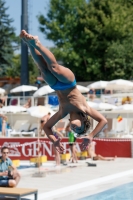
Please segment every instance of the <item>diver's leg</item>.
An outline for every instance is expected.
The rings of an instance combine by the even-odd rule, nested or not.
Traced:
[[[24,35],[22,31],[20,35],[20,36],[27,45],[29,47],[31,55],[36,64],[40,70],[42,74],[43,78],[46,82],[48,85],[52,86],[57,82],[57,78],[51,73],[47,66],[47,64],[44,59],[40,53],[40,52],[27,42],[27,41],[24,37]]]
[[[46,62],[49,69],[54,76],[60,81],[64,83],[70,83],[74,81],[75,79],[75,77],[72,71],[69,69],[58,64],[54,56],[47,48],[42,45],[38,39],[38,37],[36,36],[32,36],[29,34],[25,32],[25,36],[24,36],[30,45],[31,45],[38,50],[43,57]]]

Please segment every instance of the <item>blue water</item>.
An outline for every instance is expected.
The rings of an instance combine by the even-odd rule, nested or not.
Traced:
[[[94,195],[88,196],[81,199],[79,200],[133,200],[133,182],[126,184],[110,189],[100,193],[98,193]],[[89,188],[88,189],[89,191]]]

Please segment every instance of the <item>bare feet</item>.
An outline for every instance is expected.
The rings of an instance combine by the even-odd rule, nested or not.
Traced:
[[[20,34],[20,37],[28,46],[28,42],[25,37],[27,33],[26,32],[25,30],[22,30]]]
[[[39,38],[38,40],[38,36],[33,36],[29,34],[24,30],[22,30],[20,36],[26,43],[31,45],[36,48],[40,43]]]

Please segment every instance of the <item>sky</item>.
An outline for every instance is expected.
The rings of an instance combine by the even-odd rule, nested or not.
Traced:
[[[39,13],[41,13],[46,16],[49,5],[49,0],[27,0],[30,9],[29,10],[29,14],[30,28],[29,33],[34,35],[38,35],[40,40],[43,45],[47,47],[51,47],[54,46],[54,43],[46,38],[44,34],[39,31],[39,23],[36,17]],[[23,0],[5,0],[6,3],[5,6],[10,8],[5,12],[10,15],[10,19],[11,18],[15,21],[12,24],[13,26],[16,30],[16,35],[19,35],[21,30],[21,21],[20,23],[21,15],[21,1]]]

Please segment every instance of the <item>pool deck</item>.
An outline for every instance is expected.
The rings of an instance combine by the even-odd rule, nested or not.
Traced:
[[[83,197],[98,193],[111,188],[121,185],[125,183],[132,182],[133,178],[133,158],[116,158],[116,161],[93,161],[90,159],[80,161],[76,164],[71,164],[71,163],[66,166],[61,165],[60,168],[54,166],[54,162],[50,162],[50,161],[46,163],[41,166],[40,171],[45,176],[41,177],[34,177],[35,173],[39,172],[38,168],[31,168],[23,169],[19,170],[22,177],[18,187],[27,188],[37,188],[39,193],[38,200],[58,200],[56,199],[63,200],[74,200],[79,199]],[[94,167],[87,166],[86,162],[94,163],[98,165]],[[27,198],[23,198],[23,200],[29,200],[27,199],[34,200],[33,196],[28,196]],[[26,162],[22,162],[23,165],[28,163]]]

